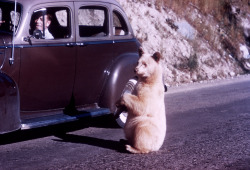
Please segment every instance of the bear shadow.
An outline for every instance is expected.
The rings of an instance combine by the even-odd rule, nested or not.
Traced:
[[[59,134],[55,136],[59,138],[60,139],[52,139],[55,141],[59,142],[63,142],[76,143],[83,144],[100,147],[108,149],[114,150],[121,153],[128,153],[125,147],[126,141],[121,139],[120,141],[116,141],[103,139],[93,138],[95,137],[82,136],[70,134],[65,134],[59,135]]]

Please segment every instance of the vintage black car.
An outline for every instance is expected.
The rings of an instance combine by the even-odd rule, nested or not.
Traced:
[[[120,5],[114,0],[24,0],[2,0],[0,3],[0,134],[11,132],[20,129],[28,129],[71,121],[77,120],[81,118],[99,116],[116,112],[115,104],[124,91],[133,89],[136,82],[135,76],[133,71],[139,58],[138,51],[140,45],[133,33],[132,29],[124,12]]]

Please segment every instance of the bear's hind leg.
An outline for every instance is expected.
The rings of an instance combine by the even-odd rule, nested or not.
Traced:
[[[133,148],[133,147],[129,145],[124,145],[126,146],[126,150],[132,153],[136,154],[140,154],[149,153],[149,150],[139,150],[135,148]]]

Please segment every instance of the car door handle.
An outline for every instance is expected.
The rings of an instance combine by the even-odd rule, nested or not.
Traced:
[[[72,47],[76,44],[74,43],[67,43],[66,46],[68,47]]]
[[[82,42],[80,43],[76,43],[77,46],[84,47],[88,45],[88,44]]]

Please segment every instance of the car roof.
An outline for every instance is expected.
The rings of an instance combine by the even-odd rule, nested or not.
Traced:
[[[120,6],[120,4],[115,0],[53,0],[55,1],[47,0],[16,0],[17,2],[18,3],[19,3],[26,7],[29,6],[31,6],[42,3],[57,2],[94,2],[99,3],[97,2],[103,3],[107,3],[114,4]],[[15,2],[15,0],[2,0],[5,2]]]

